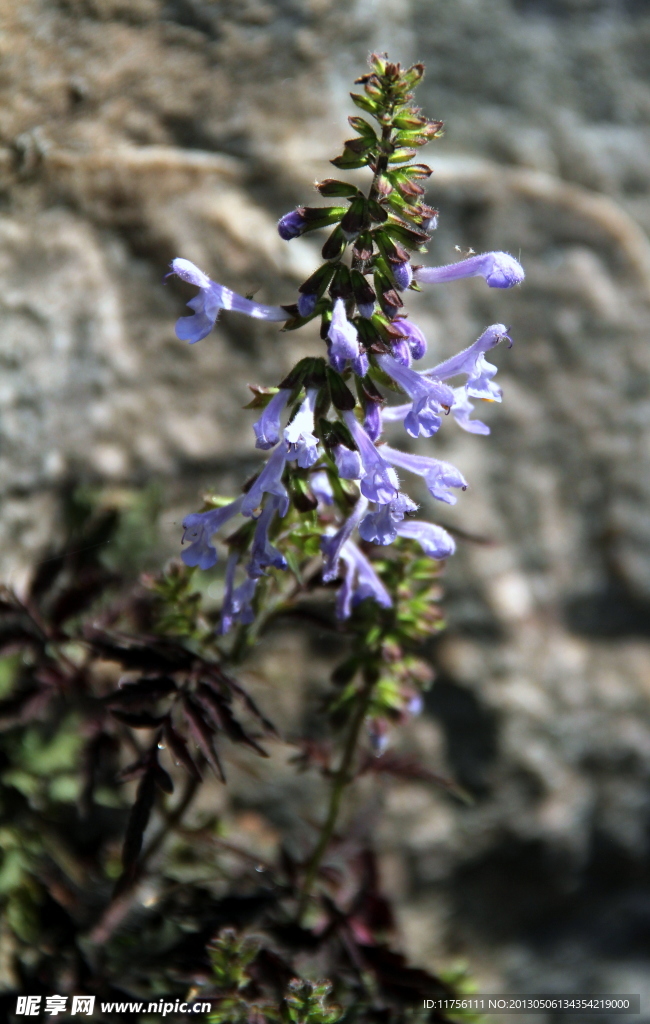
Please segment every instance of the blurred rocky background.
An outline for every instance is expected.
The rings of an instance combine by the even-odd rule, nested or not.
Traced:
[[[439,673],[424,716],[399,741],[436,771],[454,775],[476,798],[467,809],[418,781],[387,786],[378,828],[384,885],[399,901],[403,939],[415,961],[433,966],[467,959],[482,989],[650,992],[650,242],[650,8],[642,0],[24,0],[1,0],[0,15],[0,551],[3,578],[19,587],[59,530],[62,495],[79,482],[125,495],[156,487],[162,513],[158,560],[177,551],[182,514],[197,507],[203,486],[233,488],[256,466],[245,383],[275,384],[297,355],[320,350],[315,334],[282,335],[274,327],[225,314],[213,335],[193,348],[177,341],[172,328],[192,290],[164,276],[170,258],[182,254],[231,287],[266,301],[293,301],[297,285],[318,262],[315,241],[280,242],[276,217],[304,201],[346,135],[347,92],[373,47],[428,66],[420,100],[428,115],[445,119],[448,134],[423,155],[435,166],[429,198],[442,219],[427,262],[450,262],[462,251],[498,248],[521,254],[528,280],[514,293],[494,294],[479,279],[427,291],[410,308],[430,339],[432,361],[470,343],[489,322],[512,324],[515,348],[496,352],[505,401],[481,414],[492,426],[491,439],[463,434],[451,424],[423,448],[458,464],[472,484],[455,509],[435,509],[438,520],[470,535],[447,570],[449,629],[431,650]],[[300,715],[304,710],[286,678],[315,672],[314,639],[286,632],[260,652],[284,690],[263,695],[267,711]],[[238,799],[252,813],[282,805],[282,779],[267,778],[257,789],[243,781]]]

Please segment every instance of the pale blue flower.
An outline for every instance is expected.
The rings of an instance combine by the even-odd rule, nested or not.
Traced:
[[[321,505],[331,506],[334,502],[334,494],[327,471],[323,468],[313,473],[309,479],[309,485],[314,496]]]
[[[406,290],[410,285],[413,278],[413,274],[410,262],[407,261],[403,262],[391,261],[390,267],[396,287],[400,290]]]
[[[451,413],[460,427],[468,432],[481,435],[488,435],[490,432],[490,427],[482,421],[470,419],[471,414],[474,410],[474,405],[470,400],[464,385],[453,389],[455,398]]]
[[[362,496],[358,501],[351,513],[336,532],[327,532],[321,539],[321,550],[324,556],[322,575],[323,582],[330,582],[337,578],[342,548],[360,522],[368,507],[368,501]]]
[[[396,498],[388,504],[382,505],[375,511],[368,513],[359,525],[359,535],[367,542],[382,545],[392,544],[397,535],[397,526],[404,518],[407,513],[415,512],[418,507],[406,494],[399,492]]]
[[[296,461],[301,468],[308,468],[316,462],[319,456],[318,447],[318,437],[313,433],[314,427],[314,409],[318,394],[318,388],[307,389],[305,398],[296,414],[284,431],[284,437],[289,447],[288,461]]]
[[[441,413],[450,409],[453,404],[454,398],[452,389],[438,380],[430,380],[419,372],[403,366],[389,355],[379,355],[377,360],[382,369],[412,398],[412,407],[404,419],[404,425],[409,434],[416,437],[422,434],[428,437],[433,435],[441,426]]]
[[[407,343],[409,347],[412,359],[416,361],[422,358],[427,350],[427,342],[421,330],[409,320],[405,318],[398,318],[393,321],[393,326],[399,330],[406,338]]]
[[[239,553],[233,552],[228,559],[226,572],[225,589],[219,628],[219,633],[224,636],[236,621],[242,624],[251,624],[254,620],[254,614],[252,604],[257,584],[257,578],[248,577],[237,587],[233,586],[239,559]]]
[[[344,445],[340,444],[335,446],[332,450],[339,477],[343,479],[352,480],[359,480],[363,473],[363,468],[360,455],[357,451],[349,449]]]
[[[280,389],[270,400],[253,426],[256,437],[256,448],[266,450],[277,444],[280,440],[281,428],[281,415],[291,394],[290,389]]]
[[[347,540],[341,549],[340,558],[345,567],[344,577],[337,596],[336,609],[337,618],[346,619],[351,615],[353,607],[368,598],[373,600],[382,607],[387,608],[392,607],[392,601],[388,592],[366,557],[351,540]]]
[[[360,485],[361,493],[367,498],[380,504],[387,504],[396,497],[399,485],[397,474],[385,461],[373,442],[364,429],[358,422],[352,411],[344,411],[343,417],[357,447],[362,462],[363,474]]]
[[[405,520],[396,527],[398,536],[418,542],[426,554],[435,559],[444,559],[454,554],[456,547],[455,542],[448,532],[438,525],[418,520]]]
[[[449,490],[450,487],[466,489],[468,484],[460,471],[450,463],[426,456],[422,456],[399,451],[384,445],[381,451],[386,461],[392,464],[424,478],[427,487],[432,496],[448,504],[455,504],[457,500],[456,496]]]
[[[282,517],[286,516],[289,506],[289,498],[286,488],[282,482],[282,478],[289,455],[287,443],[283,441],[275,447],[266,464],[251,486],[247,493],[243,495],[241,508],[242,514],[249,517],[259,515],[265,493],[277,496],[280,500],[279,510]]]
[[[270,567],[285,570],[287,566],[287,561],[281,553],[269,540],[268,533],[270,526],[280,507],[282,500],[273,494],[267,500],[261,514],[257,520],[251,551],[251,560],[246,570],[250,578],[257,578],[265,574],[265,570]]]
[[[512,343],[504,324],[494,324],[487,328],[475,343],[464,350],[432,368],[422,372],[428,377],[443,380],[462,374],[467,374],[466,389],[468,396],[493,401],[501,401],[501,389],[491,381],[498,369],[487,361],[484,354],[503,340],[507,340],[511,347]]]
[[[420,267],[414,273],[415,280],[421,284],[444,283],[462,278],[482,276],[490,287],[501,288],[509,288],[522,282],[525,276],[523,269],[517,260],[506,252],[490,252],[473,256],[459,262],[439,267]]]
[[[347,361],[356,359],[360,356],[357,331],[353,324],[348,321],[346,314],[345,303],[342,298],[337,298],[334,303],[331,322],[328,333],[328,337],[330,341],[329,356],[331,365],[339,372],[344,369]]]
[[[207,570],[217,563],[217,553],[215,548],[211,543],[211,537],[227,522],[241,511],[244,498],[240,497],[231,503],[223,507],[211,509],[201,513],[192,513],[185,517],[182,524],[184,529],[182,543],[191,542],[189,547],[182,551],[181,558],[188,567],[198,567],[203,570]]]
[[[191,262],[182,258],[175,258],[171,264],[171,273],[175,274],[185,281],[199,288],[199,294],[186,304],[196,312],[192,316],[178,318],[175,329],[178,339],[194,343],[205,337],[213,328],[219,312],[223,309],[243,313],[254,318],[270,321],[286,321],[289,315],[282,307],[262,305],[244,297],[213,281]]]

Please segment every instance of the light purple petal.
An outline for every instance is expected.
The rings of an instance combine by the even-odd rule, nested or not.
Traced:
[[[320,504],[329,506],[334,503],[334,495],[327,471],[323,468],[313,473],[309,479],[309,484],[312,492]]]
[[[517,260],[508,253],[496,251],[477,255],[456,263],[432,268],[422,267],[415,271],[414,276],[416,281],[427,284],[442,283],[469,277],[482,276],[490,287],[509,288],[522,282],[525,276],[523,269]]]
[[[281,415],[292,392],[288,389],[280,389],[271,399],[253,426],[256,437],[256,448],[266,450],[270,449],[280,441],[281,422]]]
[[[453,390],[439,380],[430,380],[420,372],[404,366],[388,355],[380,355],[377,360],[382,369],[412,398],[412,408],[405,417],[404,424],[408,432],[415,437],[421,434],[428,437],[433,435],[441,426],[441,413],[451,408],[454,400]]]
[[[460,471],[450,463],[430,457],[401,452],[384,445],[383,450],[384,458],[390,463],[424,478],[427,487],[432,496],[448,504],[455,504],[457,500],[456,496],[448,489],[452,487],[466,489],[467,483]]]
[[[364,471],[359,453],[346,447],[345,445],[339,444],[333,448],[332,452],[339,476],[343,479],[352,480],[359,480]]]
[[[368,508],[368,502],[365,498],[361,497],[350,515],[336,532],[324,535],[321,539],[321,547],[324,557],[322,576],[324,582],[329,582],[337,578],[338,572],[338,565],[343,546],[351,535]]]
[[[344,300],[338,297],[334,303],[332,317],[328,333],[330,344],[329,355],[332,366],[339,371],[343,369],[347,360],[355,360],[359,355],[358,335],[355,326],[347,320]]]
[[[319,456],[318,448],[319,438],[313,433],[314,425],[314,409],[318,394],[318,389],[307,389],[306,396],[294,418],[284,430],[284,436],[288,446],[288,461],[296,461],[301,468],[308,468],[316,462]]]
[[[448,532],[438,525],[418,520],[405,520],[397,526],[397,534],[402,537],[414,540],[418,542],[426,554],[435,559],[444,559],[454,554],[456,547],[455,542]]]
[[[247,570],[249,577],[256,578],[265,575],[265,569],[271,567],[286,570],[287,566],[286,559],[276,547],[269,541],[268,532],[272,521],[279,510],[281,499],[275,496],[270,496],[267,500],[263,510],[257,521],[251,551],[251,560]]]
[[[227,522],[241,511],[244,497],[240,497],[233,502],[223,507],[211,509],[202,513],[192,513],[185,517],[182,524],[184,529],[182,543],[191,542],[188,548],[182,551],[181,558],[188,567],[198,567],[203,570],[211,568],[217,561],[217,551],[210,541],[211,537]]]
[[[363,428],[358,422],[352,411],[344,411],[343,417],[346,424],[358,449],[364,472],[360,485],[361,492],[367,498],[380,504],[387,504],[396,497],[399,485],[396,473],[384,460],[371,439]]]
[[[451,413],[460,427],[465,430],[473,434],[486,435],[490,434],[490,427],[486,424],[479,420],[474,420],[470,419],[471,414],[474,410],[474,406],[470,401],[464,386],[462,386],[454,389],[455,400],[451,410]]]
[[[467,394],[471,397],[482,398],[493,401],[501,401],[501,389],[491,381],[498,369],[487,361],[484,354],[504,339],[513,345],[504,324],[494,324],[487,328],[475,343],[456,355],[427,371],[423,371],[426,376],[441,381],[460,374],[467,374]]]
[[[282,477],[288,457],[288,446],[285,441],[276,446],[266,464],[248,491],[243,497],[241,508],[242,514],[249,517],[254,516],[256,511],[262,507],[264,494],[272,494],[281,499],[279,509],[281,517],[287,514],[289,506],[289,496],[282,481]]]

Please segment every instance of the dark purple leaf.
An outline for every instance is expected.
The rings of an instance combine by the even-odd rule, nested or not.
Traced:
[[[103,699],[108,706],[130,706],[155,701],[169,695],[177,689],[174,680],[166,676],[161,676],[130,683],[126,683]]]
[[[155,779],[156,783],[164,792],[169,794],[173,793],[174,789],[173,781],[167,771],[157,763],[155,765]]]
[[[164,728],[165,740],[176,762],[183,765],[190,774],[200,781],[202,777],[200,772],[194,761],[182,736],[174,729],[169,720],[166,720]]]
[[[218,728],[222,729],[233,743],[245,743],[262,756],[269,757],[268,753],[251,738],[246,733],[234,717],[230,707],[222,700],[216,694],[211,688],[204,683],[200,683],[198,688],[197,695],[208,711]]]
[[[194,702],[188,695],[183,702],[183,710],[187,719],[190,730],[198,746],[201,750],[217,776],[222,782],[226,781],[224,772],[214,745],[214,729],[204,720],[201,707]]]
[[[122,853],[122,862],[125,874],[131,876],[142,846],[144,832],[147,826],[153,805],[155,794],[155,766],[151,764],[139,783],[135,802],[130,813]]]
[[[137,712],[127,711],[116,708],[110,708],[110,712],[116,719],[133,728],[153,728],[161,725],[165,721],[164,716],[155,716],[145,711]]]

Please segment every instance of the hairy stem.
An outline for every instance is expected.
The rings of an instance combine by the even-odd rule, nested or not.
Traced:
[[[327,816],[321,830],[320,837],[307,866],[299,902],[298,921],[304,916],[312,888],[322,861],[334,832],[338,817],[342,798],[346,787],[352,780],[351,770],[356,751],[360,733],[367,711],[375,681],[374,676],[368,673],[357,696],[356,706],[353,713],[340,765],[333,779]]]

